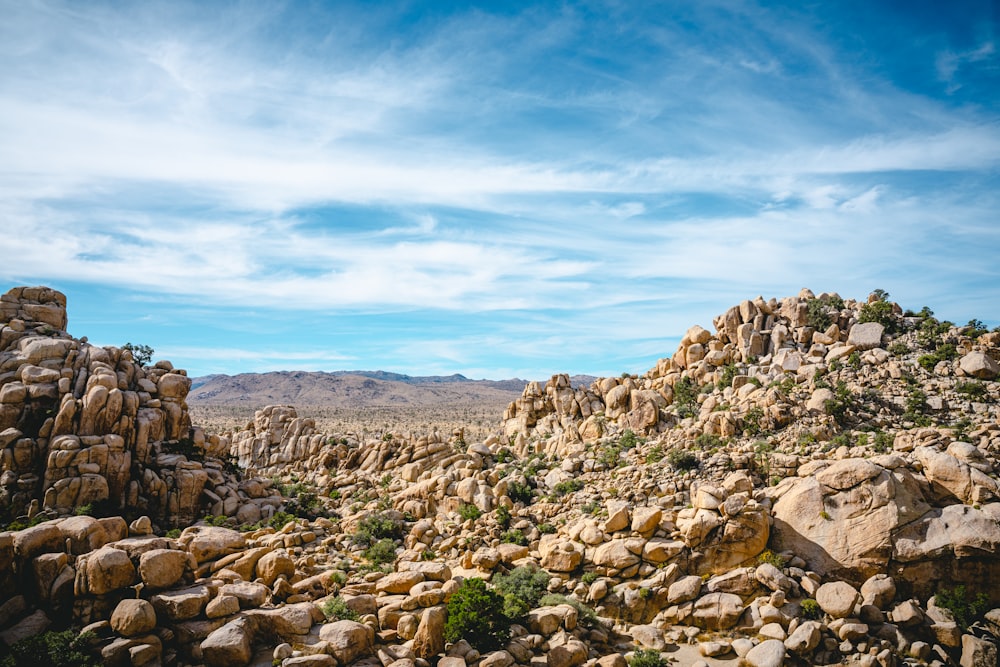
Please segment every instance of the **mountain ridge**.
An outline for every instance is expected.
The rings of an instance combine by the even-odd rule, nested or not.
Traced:
[[[347,407],[368,407],[390,405],[431,406],[479,402],[493,402],[504,405],[518,397],[528,381],[516,378],[505,380],[474,380],[457,373],[446,376],[414,376],[386,371],[342,371],[329,372],[315,371],[273,371],[264,373],[216,374],[193,378],[188,401],[194,405],[251,405],[261,407],[270,404],[319,405]],[[586,375],[576,375],[571,379],[578,384],[588,384],[597,378]]]

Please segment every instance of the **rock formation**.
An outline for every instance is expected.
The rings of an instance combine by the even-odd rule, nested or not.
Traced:
[[[1000,438],[1000,383],[996,382],[999,334],[944,324],[876,298],[864,303],[806,291],[791,299],[746,301],[715,319],[715,333],[693,326],[674,354],[640,377],[603,378],[573,389],[567,375],[528,385],[491,438],[469,444],[462,433],[323,433],[291,406],[264,406],[243,431],[205,436],[189,424],[184,410],[185,376],[164,362],[144,370],[115,348],[96,349],[65,335],[65,300],[52,291],[21,289],[5,297],[4,372],[12,373],[0,387],[18,433],[5,444],[4,463],[11,508],[42,501],[39,525],[0,534],[0,639],[7,645],[51,627],[87,626],[90,648],[107,665],[304,665],[621,667],[639,651],[673,657],[680,664],[806,665],[996,665],[1000,604],[1000,490],[996,469]],[[525,600],[527,587],[509,595],[516,623],[498,650],[444,640],[450,601],[466,579],[480,577],[499,590],[506,578],[538,572],[550,597]],[[140,507],[150,518],[69,516],[71,507],[89,498]],[[66,351],[31,361],[29,339],[58,342]],[[231,478],[219,459],[228,447],[243,480]],[[159,496],[144,481],[148,472],[165,484]],[[78,480],[74,492],[54,492],[64,478]],[[153,533],[175,524],[185,529],[161,536]],[[72,462],[49,461],[53,452]]]

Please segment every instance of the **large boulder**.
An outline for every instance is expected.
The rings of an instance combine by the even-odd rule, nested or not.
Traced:
[[[193,526],[184,530],[179,539],[193,556],[199,564],[204,562],[213,560],[245,549],[247,545],[241,533],[228,528],[209,526]]]
[[[178,582],[183,576],[188,560],[188,554],[182,551],[170,549],[153,549],[142,554],[139,559],[139,574],[144,586],[151,590],[160,590],[169,588]]]
[[[802,557],[811,569],[823,575],[844,579],[859,584],[872,575],[884,571],[893,553],[893,537],[901,529],[925,514],[930,508],[924,498],[919,481],[905,467],[889,470],[863,459],[844,459],[830,465],[813,476],[787,478],[768,492],[775,496],[771,548],[777,551],[789,551]]]
[[[1000,374],[1000,364],[988,355],[982,352],[974,351],[962,357],[959,363],[962,370],[968,375],[982,379],[992,380]]]
[[[368,626],[354,621],[342,620],[323,625],[320,629],[320,639],[327,642],[333,655],[340,663],[345,665],[350,663],[359,657],[369,655],[373,652],[374,642],[373,630]]]
[[[126,551],[106,546],[80,558],[77,563],[76,594],[102,595],[132,585],[135,581],[136,571]]]
[[[211,667],[238,667],[249,664],[252,657],[252,649],[253,635],[251,627],[252,623],[249,619],[239,618],[226,624],[211,633],[201,644],[202,656],[205,664]]]
[[[428,660],[445,650],[444,627],[447,616],[446,607],[436,606],[425,609],[422,614],[416,633],[413,639],[413,650],[416,657]]]
[[[852,326],[848,335],[848,345],[854,346],[860,350],[866,350],[875,348],[881,346],[881,341],[884,331],[884,326],[876,322],[868,322],[864,323],[859,323]]]
[[[133,637],[151,632],[156,626],[157,620],[156,614],[152,604],[145,600],[128,598],[121,601],[116,607],[111,617],[110,622],[112,629],[118,634],[124,637]]]

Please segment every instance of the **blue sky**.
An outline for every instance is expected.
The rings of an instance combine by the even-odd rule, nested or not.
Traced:
[[[404,373],[543,378],[554,372],[605,374],[643,371],[674,350],[682,332],[745,298],[792,295],[804,287],[859,298],[880,287],[906,307],[930,306],[941,317],[998,324],[1000,297],[1000,64],[995,1],[782,3],[727,1],[533,3],[165,2],[119,3],[0,0],[0,277],[5,285],[47,284],[68,294],[71,332],[100,344],[144,343],[193,375],[275,370],[385,369]]]

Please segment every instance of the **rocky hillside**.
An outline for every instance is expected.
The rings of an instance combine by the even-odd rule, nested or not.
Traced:
[[[929,311],[909,314],[877,294],[863,303],[805,291],[794,298],[745,301],[714,320],[713,332],[694,326],[676,352],[641,377],[601,378],[580,386],[565,376],[527,385],[491,438],[469,443],[463,431],[422,433],[391,429],[375,437],[319,431],[314,420],[288,405],[263,407],[245,429],[204,439],[230,449],[243,482],[221,482],[201,495],[213,515],[172,534],[156,536],[158,520],[67,516],[67,508],[51,506],[48,522],[0,536],[1,598],[0,638],[7,646],[50,627],[90,625],[75,648],[108,664],[343,665],[438,667],[735,665],[996,665],[1000,616],[1000,533],[998,333],[936,321]],[[42,302],[21,295],[17,319],[28,323],[25,306]]]
[[[272,404],[292,404],[298,406],[325,406],[355,408],[383,406],[414,406],[425,407],[490,403],[502,406],[517,397],[525,382],[520,380],[493,381],[485,380],[471,380],[460,375],[414,377],[387,372],[344,371],[331,373],[317,372],[283,371],[279,372],[241,374],[233,376],[215,375],[194,379],[188,401],[193,405],[216,405],[261,407]]]

